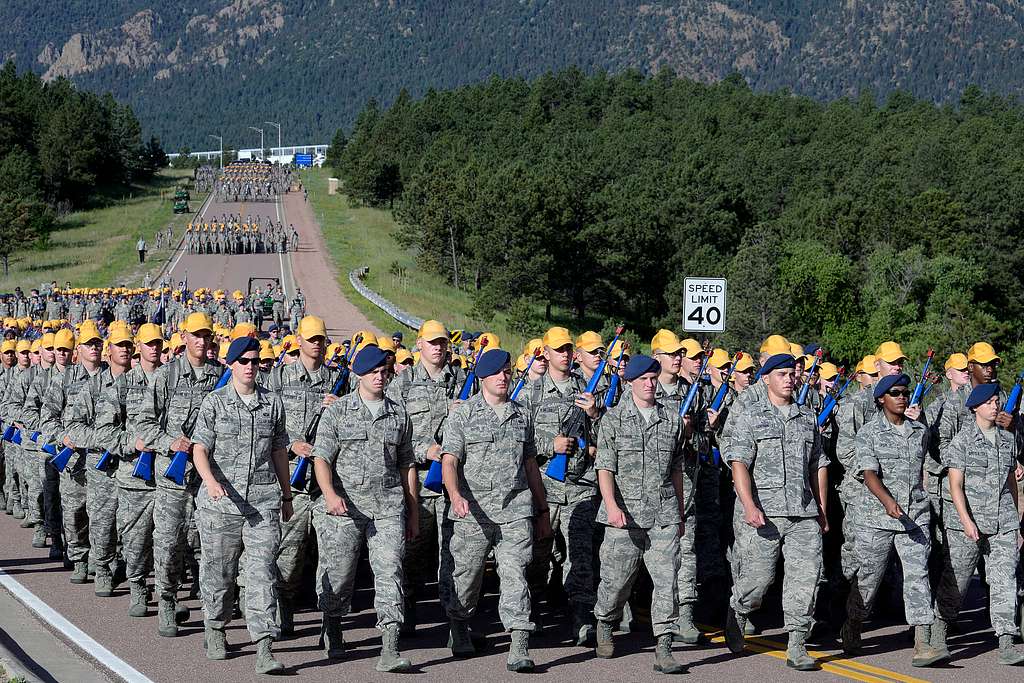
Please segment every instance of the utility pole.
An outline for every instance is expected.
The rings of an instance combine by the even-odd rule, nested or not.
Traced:
[[[222,136],[210,134],[209,137],[219,140],[220,150],[220,169],[223,170],[223,140]]]
[[[250,129],[259,133],[261,141],[260,148],[260,156],[261,158],[263,153],[264,147],[264,129],[260,128],[249,126],[249,130]]]
[[[272,122],[267,121],[263,122],[268,125],[275,126],[277,130],[278,134],[278,155],[282,155],[281,146],[282,148],[281,129],[281,124]]]

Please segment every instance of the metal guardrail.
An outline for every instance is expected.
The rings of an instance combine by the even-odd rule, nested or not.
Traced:
[[[349,280],[358,293],[400,323],[414,330],[419,330],[423,323],[423,319],[413,316],[399,308],[394,304],[369,288],[362,282],[362,278],[369,272],[369,267],[360,267],[349,272]]]

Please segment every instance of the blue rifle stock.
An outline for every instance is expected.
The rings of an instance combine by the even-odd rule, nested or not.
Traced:
[[[290,477],[290,485],[299,490],[305,490],[307,483],[307,478],[309,458],[305,456],[299,456],[296,461],[296,466]],[[325,408],[321,407],[314,419],[307,430],[305,436],[306,442],[311,444],[314,442],[317,429]],[[340,374],[338,379],[332,388],[331,393],[337,397],[344,388],[344,379]]]
[[[109,450],[105,450],[101,456],[94,468],[98,471],[104,471],[109,463],[111,454]]]
[[[710,359],[710,354],[706,353],[700,369],[696,376],[694,381],[691,385],[683,402],[680,407],[679,414],[682,417],[686,415],[695,399],[700,385],[700,379],[703,375],[706,369]]]
[[[1012,415],[1017,411],[1020,403],[1022,388],[1022,383],[1024,383],[1024,372],[1021,372],[1009,394],[1004,410],[1008,413]]]
[[[188,450],[179,450],[174,453],[170,463],[162,476],[173,481],[180,486],[184,484],[184,480],[187,467],[188,457]],[[225,368],[215,386],[214,390],[222,388],[230,381],[231,376],[231,372],[230,368]],[[194,415],[186,422],[192,425],[186,430],[191,432],[197,415]]]
[[[807,397],[809,390],[811,381],[819,363],[822,355],[820,349],[815,355],[815,357],[811,367],[808,372],[807,380],[802,386],[796,402],[797,406],[803,406],[806,402]]]
[[[11,443],[18,445],[22,445],[22,437],[21,430],[15,428],[11,438]]]
[[[909,405],[912,406],[920,404],[923,398],[924,392],[927,382],[927,374],[933,355],[933,350],[929,349],[926,360],[921,372],[920,379],[916,385],[911,399]]]
[[[736,365],[743,356],[742,352],[738,352],[726,373],[721,386],[719,388],[711,404],[710,409],[716,412],[720,411],[725,398],[728,392],[729,387],[729,383],[732,377]]]
[[[435,493],[441,493],[443,486],[443,475],[442,464],[437,461],[431,461],[429,468],[424,480],[423,487]],[[459,393],[458,398],[461,402],[467,400],[470,396],[475,378],[475,368],[485,350],[487,343],[487,339],[485,338],[481,341],[481,345],[475,357],[473,366],[470,370]]]
[[[137,458],[132,474],[132,477],[147,481],[153,479],[154,452],[150,451],[140,451]]]
[[[856,374],[851,374],[836,394],[828,396],[823,403],[821,412],[818,416],[817,421],[819,428],[823,426],[831,414],[838,405],[838,401],[841,397],[854,378]]]
[[[561,432],[568,437],[575,437],[577,445],[580,449],[586,448],[586,442],[583,436],[583,431],[585,414],[583,410],[574,404],[570,409],[566,419],[562,425]],[[568,460],[568,454],[556,452],[548,463],[545,469],[545,475],[559,482],[564,482],[567,474]],[[593,394],[607,366],[608,359],[606,355],[602,360],[587,384],[584,393]],[[619,326],[609,347],[613,349],[625,327]]]
[[[74,449],[65,446],[50,459],[50,464],[59,472],[63,472],[66,468],[75,453]]]
[[[525,385],[527,379],[532,365],[541,352],[539,348],[537,348],[531,357],[515,387],[509,397],[509,401],[515,401]]]
[[[605,408],[611,408],[615,403],[617,399],[619,386],[621,381],[618,372],[620,368],[626,345],[622,343],[616,362],[615,370],[611,374],[608,391],[605,397],[604,404]]]
[[[41,433],[40,431],[33,431],[30,436],[30,440],[35,443],[37,442],[39,437]]]
[[[14,425],[10,425],[6,427],[3,433],[2,438],[4,441],[11,442],[15,429],[16,429]]]

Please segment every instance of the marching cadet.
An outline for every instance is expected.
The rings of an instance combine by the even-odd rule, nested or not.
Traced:
[[[593,394],[586,393],[586,380],[571,369],[574,352],[573,339],[564,327],[552,327],[543,336],[544,355],[547,360],[547,373],[530,385],[525,397],[525,409],[530,413],[536,452],[546,461],[556,454],[567,454],[566,471],[563,482],[548,476],[543,478],[552,533],[551,537],[533,542],[534,558],[530,568],[532,585],[542,590],[548,585],[551,563],[561,564],[564,588],[572,609],[572,636],[577,645],[586,646],[593,634],[592,615],[596,597],[592,564],[595,524],[599,502],[593,466],[593,448],[597,441],[592,424],[602,414]],[[581,449],[576,435],[567,433],[566,425],[575,411],[582,411],[580,435],[586,445]],[[556,539],[560,534],[565,553],[553,554]]]
[[[39,340],[39,363],[32,368],[24,389],[24,394],[20,400],[19,419],[19,427],[22,431],[22,447],[29,465],[27,472],[29,477],[28,506],[26,506],[26,519],[32,519],[36,523],[32,543],[33,548],[46,548],[46,537],[51,534],[50,528],[50,519],[47,514],[44,495],[45,469],[45,456],[30,435],[37,431],[38,423],[38,403],[32,389],[42,376],[47,375],[54,362],[54,333],[46,332]]]
[[[310,458],[317,419],[338,398],[331,392],[341,371],[324,366],[327,331],[323,320],[315,316],[306,316],[300,321],[295,343],[298,353],[298,362],[281,365],[272,369],[265,385],[281,399],[285,410],[289,457],[290,479],[301,458]],[[312,519],[311,499],[307,480],[311,478],[307,470],[306,478],[291,488],[293,515],[282,523],[280,548],[276,559],[279,577],[278,590],[280,627],[283,635],[292,635],[294,631],[294,603],[299,591]]]
[[[864,393],[877,381],[879,374],[877,367],[877,359],[872,353],[863,357],[855,369],[855,377],[858,384],[858,393]]]
[[[963,396],[958,393],[971,384],[970,375],[968,368],[969,362],[966,355],[962,353],[952,353],[944,364],[944,375],[949,384],[948,390],[939,394],[926,408],[927,425],[935,427],[933,436],[938,437],[937,427],[941,422],[941,416],[947,400],[954,396],[959,396],[962,400]],[[969,393],[969,388],[964,394]]]
[[[15,387],[21,383],[30,365],[29,355],[31,343],[26,340],[13,340],[9,341],[14,351],[14,363],[4,372],[2,390],[0,394],[0,417],[5,425],[14,424],[16,415],[10,400],[11,395],[16,392]],[[15,519],[24,521],[27,517],[28,502],[25,498],[24,461],[22,448],[12,440],[8,440],[3,444],[6,466],[7,490],[14,502],[12,510]]]
[[[732,377],[732,385],[737,395],[742,394],[750,385],[754,375],[754,366],[752,357],[745,353],[736,363]]]
[[[13,464],[17,474],[16,481],[21,501],[21,528],[33,528],[39,521],[39,503],[31,495],[35,488],[30,483],[35,477],[38,461],[27,448],[31,443],[29,433],[25,431],[22,416],[27,390],[36,372],[36,366],[31,365],[31,350],[32,342],[22,339],[16,345],[17,364],[11,369],[4,394],[2,409],[6,424],[13,425],[21,431],[21,445],[9,441],[5,446],[9,461]]]
[[[417,333],[416,347],[419,353],[419,362],[401,374],[388,386],[387,396],[405,407],[412,425],[412,439],[418,477],[419,530],[416,537],[407,543],[404,565],[405,591],[405,620],[402,627],[403,635],[415,631],[418,616],[415,602],[424,584],[432,577],[437,579],[441,605],[445,604],[450,587],[451,561],[449,546],[452,523],[446,519],[447,503],[441,492],[428,489],[423,485],[432,462],[440,463],[442,427],[460,390],[463,377],[446,364],[450,343],[447,329],[437,320],[428,320],[423,323]]]
[[[402,565],[406,540],[415,538],[419,528],[416,473],[411,419],[403,406],[384,394],[393,373],[388,354],[372,343],[358,352],[351,369],[359,378],[356,390],[332,403],[322,417],[312,452],[317,482],[323,494],[314,505],[314,526],[318,542],[317,590],[324,621],[321,639],[330,659],[341,659],[344,649],[341,619],[350,611],[361,547],[367,544],[374,581],[374,604],[377,615],[377,627],[382,633],[382,652],[375,668],[383,672],[405,672],[412,666],[398,651],[399,629],[404,617]]]
[[[787,665],[800,671],[817,670],[817,663],[806,652],[806,636],[811,625],[815,593],[822,566],[822,533],[828,529],[825,508],[828,458],[824,455],[814,413],[809,406],[796,406],[792,396],[796,362],[790,354],[776,354],[761,366],[767,399],[752,404],[738,415],[725,457],[731,469],[738,502],[733,524],[750,526],[755,533],[736,535],[742,572],[736,572],[726,627],[726,640],[730,651],[739,654],[744,648],[743,629],[748,613],[760,608],[764,595],[773,582],[780,551],[784,561],[783,612],[788,633]]]
[[[97,410],[102,395],[129,369],[134,346],[133,337],[124,323],[111,327],[107,342],[107,365],[89,378],[68,407],[66,422],[68,439],[86,452],[87,506],[89,522],[90,563],[95,571],[95,594],[100,597],[111,597],[113,593],[113,577],[117,539],[117,487],[115,478],[118,467],[116,449],[112,450],[113,444],[99,437],[105,436],[104,432],[95,430]]]
[[[511,373],[511,355],[497,347],[483,353],[475,370],[480,382],[480,392],[453,409],[446,425],[442,448],[444,486],[450,499],[450,516],[454,523],[451,546],[454,569],[452,577],[453,587],[446,609],[450,620],[449,644],[456,658],[475,654],[467,623],[477,609],[486,559],[493,549],[500,583],[498,614],[505,629],[512,632],[507,664],[508,671],[525,672],[535,668],[529,653],[529,635],[535,626],[530,620],[530,593],[525,570],[532,555],[534,539],[542,540],[551,534],[547,496],[536,460],[536,446],[530,414],[518,403],[507,400]]]
[[[672,657],[672,645],[679,608],[677,577],[680,562],[679,543],[684,531],[683,453],[684,423],[677,411],[655,398],[660,370],[659,363],[649,356],[639,355],[632,357],[623,375],[632,390],[602,419],[596,465],[602,500],[598,521],[606,527],[600,549],[601,575],[595,612],[598,625],[596,655],[602,659],[614,656],[613,627],[619,621],[642,562],[646,566],[654,585],[650,609],[653,633],[657,641],[654,671],[670,674],[682,673],[686,668]]]
[[[162,338],[158,325],[147,323],[140,326],[135,338],[140,361],[129,370],[114,377],[114,381],[104,388],[96,407],[95,430],[97,443],[105,444],[118,461],[116,474],[118,531],[130,595],[128,614],[132,617],[146,617],[147,590],[146,577],[152,565],[153,510],[156,486],[153,475],[153,454],[148,445],[139,440],[136,432],[137,416],[145,393],[152,385],[156,371],[161,365]],[[139,465],[139,458],[148,458],[150,472],[146,473]]]
[[[943,510],[948,554],[936,592],[936,620],[932,630],[932,645],[947,656],[946,636],[948,624],[958,618],[964,593],[981,557],[985,559],[985,577],[990,589],[988,603],[992,625],[999,642],[999,663],[1009,665],[1024,664],[1024,655],[1014,647],[1013,639],[1019,628],[1015,621],[1017,610],[1017,585],[1015,576],[1019,559],[1017,544],[1020,525],[1017,509],[1017,485],[1014,475],[1017,459],[1017,449],[1014,435],[999,426],[1000,406],[1000,385],[995,382],[975,384],[964,404],[974,419],[966,420],[941,454],[947,470]],[[985,356],[974,349],[976,358]]]
[[[592,331],[586,331],[575,339],[575,358],[580,373],[585,383],[589,383],[605,355],[605,346],[599,333]],[[608,385],[609,380],[607,375],[600,378],[594,392],[596,398],[602,396]]]
[[[864,425],[857,433],[854,464],[849,473],[864,485],[850,504],[857,508],[857,569],[847,603],[847,619],[841,630],[843,649],[847,654],[860,654],[863,621],[870,612],[887,567],[890,554],[894,548],[902,565],[904,607],[907,623],[914,627],[914,652],[912,663],[916,668],[930,666],[947,657],[929,642],[934,619],[928,569],[930,543],[929,528],[930,509],[923,481],[923,469],[928,450],[929,430],[920,420],[921,405],[909,406],[911,377],[901,374],[884,376],[873,386],[873,395],[881,408],[876,417]]]
[[[548,360],[543,353],[543,340],[540,338],[535,338],[527,342],[524,353],[528,361],[530,356],[534,356],[538,348],[542,351],[536,358],[530,368],[527,379],[529,383],[534,382],[547,373],[548,365]]]
[[[218,383],[222,371],[207,360],[207,353],[212,347],[212,322],[206,313],[196,312],[187,317],[180,333],[187,349],[183,355],[158,369],[152,384],[144,393],[137,420],[137,434],[146,447],[154,449],[157,487],[154,503],[153,553],[155,585],[159,600],[158,613],[158,633],[165,637],[175,637],[178,632],[176,619],[187,619],[188,607],[177,605],[177,593],[180,586],[186,549],[197,555],[198,547],[187,549],[186,529],[194,504],[198,483],[190,462],[186,468],[184,483],[180,484],[164,475],[175,451],[191,451],[190,437],[203,399]]]
[[[259,344],[255,338],[246,336],[233,340],[225,357],[232,374],[228,384],[204,396],[192,436],[195,469],[202,481],[196,500],[196,518],[202,546],[200,576],[205,623],[207,657],[212,660],[227,659],[225,629],[230,620],[243,543],[246,550],[244,615],[251,639],[257,646],[255,672],[265,674],[282,671],[285,667],[273,657],[270,644],[281,635],[277,621],[276,556],[281,539],[280,521],[288,522],[292,515],[292,498],[288,477],[287,452],[288,438],[283,404],[277,396],[256,384]]]

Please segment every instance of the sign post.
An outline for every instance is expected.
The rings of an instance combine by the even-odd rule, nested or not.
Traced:
[[[727,282],[725,278],[686,278],[684,282],[684,298],[683,331],[695,333],[720,332],[725,331]]]

